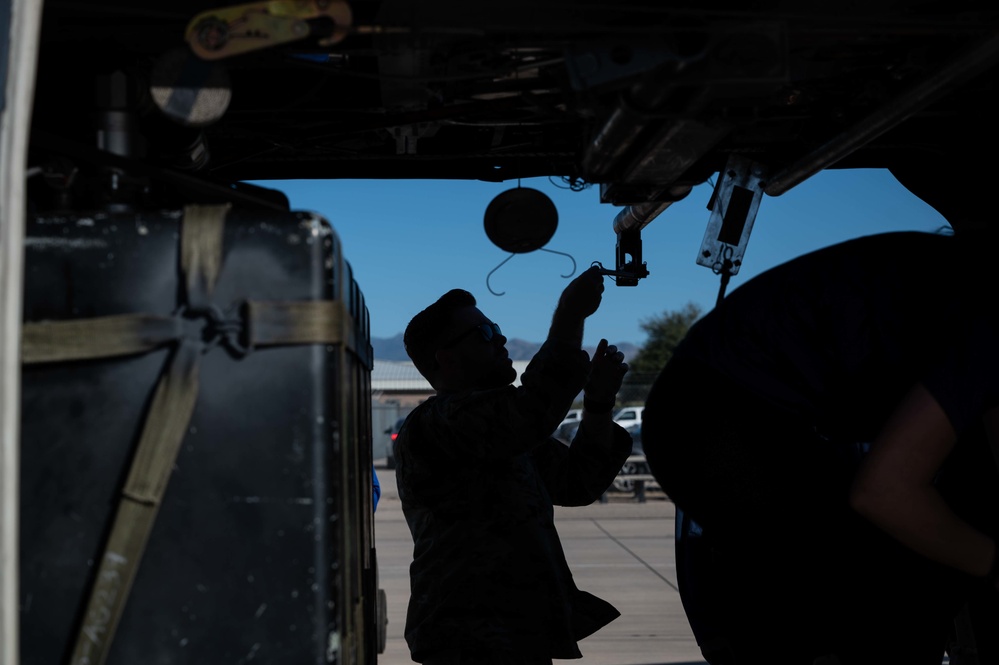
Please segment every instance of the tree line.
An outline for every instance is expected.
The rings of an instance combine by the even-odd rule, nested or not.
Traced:
[[[629,370],[619,395],[619,405],[643,403],[652,384],[692,325],[701,317],[702,309],[697,305],[689,301],[685,306],[678,310],[667,310],[660,314],[648,317],[639,323],[640,327],[646,334],[647,338],[634,358],[627,359]]]

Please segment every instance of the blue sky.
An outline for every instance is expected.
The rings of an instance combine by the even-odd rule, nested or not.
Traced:
[[[541,251],[514,255],[488,282],[501,296],[491,295],[486,282],[488,273],[510,255],[492,244],[483,230],[483,213],[492,198],[518,182],[488,183],[474,181],[314,180],[259,182],[287,193],[293,209],[316,211],[329,220],[339,237],[370,310],[373,337],[390,337],[403,331],[411,316],[451,288],[465,288],[477,297],[480,309],[501,326],[508,337],[540,342],[544,339],[553,309],[573,264],[567,257]],[[832,170],[820,173],[779,198],[763,197],[742,267],[729,286],[729,292],[757,273],[808,251],[854,237],[893,230],[935,231],[947,223],[940,215],[900,185],[886,170]],[[635,287],[617,287],[609,277],[600,310],[587,321],[584,344],[595,345],[600,338],[640,345],[646,340],[640,321],[694,301],[706,312],[715,303],[720,279],[695,261],[709,216],[710,185],[704,184],[667,209],[642,231],[643,257],[650,274]],[[598,185],[579,192],[568,191],[560,180],[525,179],[519,184],[545,192],[559,209],[559,228],[545,247],[574,256],[577,275],[595,260],[614,268],[616,238],[611,225],[619,207],[600,203]]]

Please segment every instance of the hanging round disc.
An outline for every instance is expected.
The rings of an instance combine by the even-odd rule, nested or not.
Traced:
[[[548,196],[535,189],[518,187],[501,193],[492,200],[485,211],[484,220],[484,228],[487,236],[493,244],[506,251],[514,253],[524,253],[534,251],[544,246],[552,237],[557,229],[558,213],[554,204]]]
[[[227,110],[232,96],[231,83],[227,72],[221,65],[204,61],[190,53],[189,49],[183,47],[169,51],[158,58],[152,67],[149,93],[154,103],[171,120],[188,127],[204,127],[218,121]]]

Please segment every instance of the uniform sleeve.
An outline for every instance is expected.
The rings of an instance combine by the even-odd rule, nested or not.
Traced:
[[[611,428],[611,441],[604,441],[593,436],[582,423],[570,447],[555,439],[550,439],[534,453],[535,462],[554,504],[564,506],[577,506],[588,505],[598,499],[610,486],[632,451],[632,439],[625,429],[615,423]]]
[[[588,378],[589,362],[587,353],[549,340],[539,351],[523,373],[520,387],[509,386],[501,389],[438,396],[426,417],[433,420],[424,423],[426,432],[433,432],[434,444],[446,455],[453,458],[468,457],[480,460],[511,457],[530,451],[547,441],[567,412]]]

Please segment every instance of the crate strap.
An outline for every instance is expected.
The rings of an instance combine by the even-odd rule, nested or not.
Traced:
[[[185,206],[181,227],[181,272],[184,278],[186,303],[189,308],[198,309],[211,306],[211,296],[223,263],[223,235],[226,216],[231,208],[231,203],[221,205]]]
[[[176,317],[163,317],[141,314],[124,314],[110,316],[71,320],[32,322],[23,324],[21,358],[23,364],[31,364],[95,359],[144,353],[174,342],[183,335],[182,321]]]
[[[201,354],[201,343],[185,338],[176,350],[165,373],[158,384],[154,395],[104,549],[71,659],[71,665],[100,665],[105,660],[148,539],[177,455],[190,421],[198,394],[198,372]]]
[[[70,665],[102,665],[106,658],[149,537],[178,453],[190,422],[198,395],[198,373],[204,345],[202,340],[184,336],[180,341],[157,385],[104,548],[71,658]],[[227,204],[216,206],[185,206],[181,227],[180,267],[186,290],[186,307],[209,308],[211,295],[223,261],[223,234],[225,219],[231,206]]]
[[[247,338],[251,348],[261,346],[322,343],[336,345],[342,344],[351,351],[356,349],[353,320],[342,300],[323,301],[250,301],[246,302]]]
[[[83,319],[23,323],[21,359],[23,364],[35,364],[106,358],[144,353],[176,342],[186,334],[182,319],[176,316],[166,317],[143,314],[123,314]],[[246,335],[250,348],[283,345],[318,344],[342,344],[350,351],[356,350],[354,323],[343,301],[319,300],[315,301],[247,301],[246,306]]]

